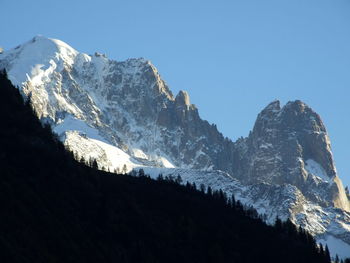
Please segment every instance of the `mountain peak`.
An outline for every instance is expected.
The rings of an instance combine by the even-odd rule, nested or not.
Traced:
[[[35,79],[32,84],[41,82],[45,78],[47,79],[48,75],[52,70],[50,69],[62,68],[64,64],[72,65],[76,56],[78,55],[78,52],[67,44],[62,41],[45,37],[40,35],[38,35],[25,43],[0,54],[0,68],[6,68],[10,79],[13,84],[19,86],[29,80]]]
[[[332,154],[330,140],[320,116],[305,103],[300,100],[290,101],[281,109],[279,101],[275,101],[269,104],[258,116],[253,131],[249,137],[249,145],[251,145],[254,153],[249,162],[252,167],[245,178],[251,182],[265,182],[281,184],[285,183],[293,185],[300,189],[305,197],[324,206],[331,204],[339,208],[349,211],[350,207],[340,180],[337,176]]]
[[[64,42],[58,39],[50,38],[46,37],[42,35],[37,35],[30,41],[26,43],[45,43],[49,44],[54,45],[59,49],[65,48],[71,50],[76,50],[71,47],[71,46]]]
[[[29,49],[32,50],[39,50],[45,54],[43,55],[59,53],[65,52],[63,53],[73,53],[76,55],[78,52],[66,43],[60,40],[52,38],[49,38],[42,35],[36,35],[29,41],[21,45],[20,45],[13,49],[9,50],[9,52],[13,52],[22,53]]]
[[[182,90],[180,90],[175,99],[175,101],[178,105],[185,106],[189,106],[191,105],[190,100],[190,98],[187,92]]]
[[[35,36],[34,36],[32,40],[32,42],[34,42],[40,40],[48,40],[50,39],[40,34],[39,34]]]
[[[326,129],[321,118],[318,113],[317,113],[310,107],[305,103],[299,100],[290,101],[283,107],[281,117],[285,120],[289,127],[294,127],[300,130],[307,130],[310,132],[314,132],[318,133],[321,132],[326,133]]]
[[[287,110],[293,110],[301,113],[305,111],[312,111],[312,110],[307,104],[300,100],[295,100],[293,101],[289,101],[283,108]]]
[[[280,111],[281,109],[280,105],[280,101],[276,99],[277,100],[275,100],[270,103],[264,108],[263,112],[268,111]]]

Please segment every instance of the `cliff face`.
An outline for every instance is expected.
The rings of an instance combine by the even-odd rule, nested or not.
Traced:
[[[251,133],[245,142],[246,146],[246,151],[242,154],[245,165],[237,174],[241,181],[251,184],[262,182],[274,184],[290,184],[295,186],[302,192],[304,196],[322,206],[326,206],[333,205],[339,208],[349,211],[349,201],[347,200],[345,192],[340,180],[337,176],[331,150],[330,141],[324,125],[319,115],[304,103],[300,101],[289,102],[281,109],[279,101],[275,101],[270,104],[259,114],[253,129]]]
[[[5,68],[13,84],[18,85],[24,97],[30,98],[41,121],[50,123],[67,147],[73,150],[79,158],[96,158],[100,165],[111,170],[127,165],[128,170],[137,167],[141,167],[164,173],[180,173],[188,180],[222,188],[229,193],[233,193],[244,202],[255,207],[262,213],[266,213],[272,222],[277,215],[283,218],[289,217],[316,235],[329,232],[349,243],[350,218],[345,211],[350,211],[349,202],[335,168],[329,138],[320,116],[304,103],[300,101],[289,102],[282,108],[279,101],[272,102],[259,114],[253,129],[248,136],[233,142],[221,134],[215,126],[200,118],[196,106],[191,104],[189,95],[185,91],[181,91],[174,97],[154,66],[145,59],[129,59],[122,62],[111,60],[102,54],[87,55],[79,52],[61,41],[38,36],[17,48],[0,53],[0,68]],[[334,232],[331,223],[321,218],[315,219],[322,227],[310,223],[314,213],[328,213],[330,219],[336,212],[336,208],[342,209],[338,231]],[[196,172],[192,169],[205,169],[206,173]],[[165,169],[176,167],[180,169]]]

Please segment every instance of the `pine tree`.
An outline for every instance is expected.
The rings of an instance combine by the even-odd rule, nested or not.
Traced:
[[[207,188],[207,194],[210,196],[212,196],[212,189],[209,185]]]
[[[98,165],[96,159],[95,159],[92,157],[90,157],[89,162],[89,166],[94,169],[97,170],[98,169]]]
[[[178,175],[175,180],[175,183],[180,184],[182,183],[182,179],[180,175]]]
[[[96,159],[94,159],[92,164],[92,168],[96,170],[98,170],[98,164]]]
[[[145,173],[143,169],[141,169],[143,168],[139,169],[139,177],[141,177],[145,176]]]
[[[324,251],[323,246],[320,242],[319,247],[319,253],[322,255],[324,255]]]
[[[231,199],[231,204],[232,208],[234,208],[235,210],[236,206],[236,202],[234,194],[232,194]]]
[[[282,223],[281,219],[277,216],[275,222],[275,226],[278,231],[280,231],[282,228]]]
[[[82,156],[80,160],[80,163],[85,164],[86,164],[86,161],[84,157]]]
[[[163,181],[164,179],[163,175],[164,174],[160,173],[157,178],[158,181]]]
[[[138,175],[137,174],[137,173],[133,168],[130,173],[129,171],[129,175],[134,176]]]
[[[204,184],[200,184],[200,191],[203,193],[205,193],[205,185]]]
[[[195,182],[192,183],[192,188],[193,190],[197,190],[197,188]]]
[[[125,174],[127,173],[127,168],[126,164],[124,164],[122,169],[122,173]]]
[[[326,243],[324,254],[325,254],[326,262],[330,262],[329,263],[331,262],[331,258],[329,249],[327,244]]]

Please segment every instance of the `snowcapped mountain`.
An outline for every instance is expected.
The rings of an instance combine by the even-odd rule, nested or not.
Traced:
[[[233,194],[244,203],[252,206],[267,216],[267,221],[272,223],[278,215],[282,219],[290,218],[297,224],[302,226],[323,241],[328,243],[332,251],[344,256],[350,256],[350,203],[335,169],[329,138],[319,115],[301,101],[290,102],[281,108],[279,101],[272,102],[259,114],[253,129],[249,135],[234,142],[222,135],[215,126],[200,118],[196,106],[190,103],[189,95],[184,90],[174,96],[153,65],[145,59],[130,59],[120,62],[108,59],[104,54],[88,55],[77,51],[62,41],[38,36],[30,41],[13,49],[0,53],[0,68],[5,68],[12,83],[18,86],[24,97],[30,98],[38,116],[44,122],[50,124],[67,147],[74,151],[78,158],[96,158],[101,166],[110,170],[121,169],[125,164],[128,170],[142,166],[145,171],[155,177],[160,173],[167,175],[181,175],[184,180],[201,184]],[[339,247],[345,248],[338,252]]]

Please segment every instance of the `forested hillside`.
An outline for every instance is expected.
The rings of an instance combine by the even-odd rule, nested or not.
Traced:
[[[312,236],[301,230],[297,230],[292,223],[277,221],[274,227],[265,225],[252,210],[245,211],[239,202],[233,202],[221,192],[213,192],[209,189],[197,190],[195,185],[181,185],[172,180],[166,179],[153,180],[142,174],[138,176],[118,175],[96,170],[74,160],[72,153],[68,152],[52,133],[49,127],[43,127],[36,117],[29,103],[24,103],[20,94],[7,79],[3,72],[0,76],[0,214],[0,262],[7,262],[216,262],[308,262],[330,262],[328,249],[318,248]]]

